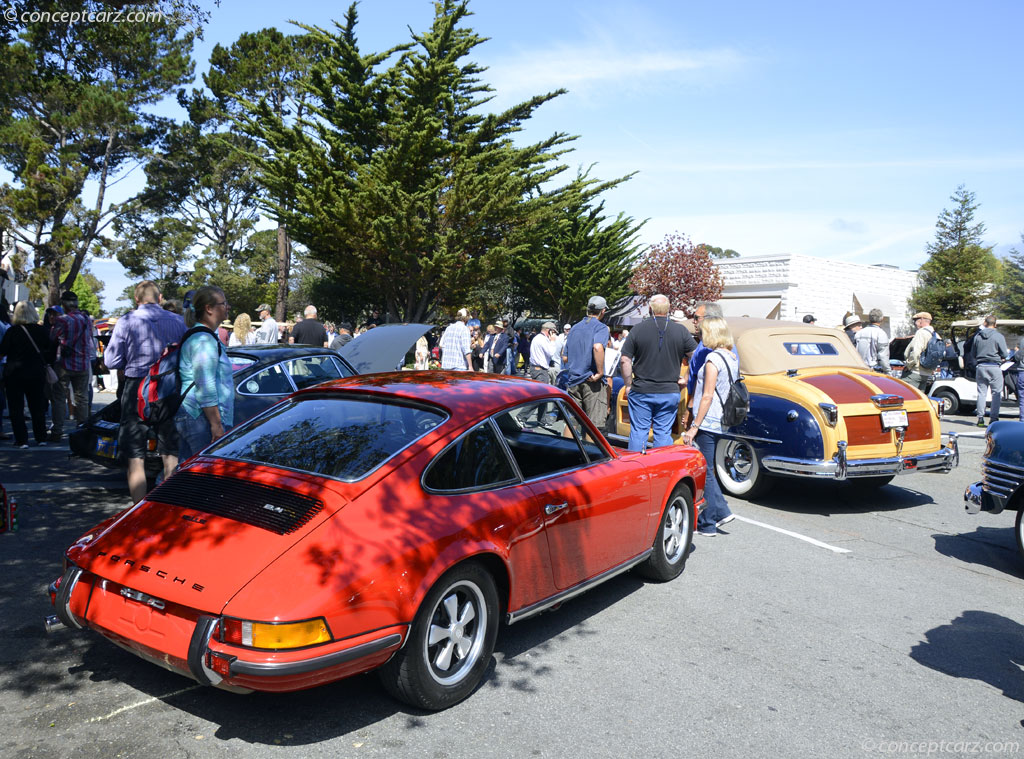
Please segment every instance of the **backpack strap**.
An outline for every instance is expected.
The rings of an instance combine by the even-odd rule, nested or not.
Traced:
[[[731,372],[728,361],[723,354],[722,358],[722,362],[726,370],[730,387],[734,381]],[[724,407],[724,399],[722,399],[721,395],[717,388],[717,380],[715,391],[720,403]],[[720,351],[716,348],[712,353],[712,355],[716,354]]]

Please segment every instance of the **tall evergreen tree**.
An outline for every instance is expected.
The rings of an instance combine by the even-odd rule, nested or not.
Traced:
[[[369,56],[360,53],[355,36],[356,12],[353,4],[336,32],[308,27],[318,52],[309,79],[303,81],[311,97],[314,118],[290,127],[264,101],[238,125],[267,148],[261,164],[261,181],[266,182],[272,213],[284,219],[294,238],[308,246],[311,256],[362,285],[368,302],[383,302],[393,320],[421,321],[436,304],[453,304],[464,298],[474,284],[499,270],[509,255],[525,249],[546,199],[534,191],[563,168],[555,163],[569,137],[559,132],[535,144],[516,146],[512,138],[537,108],[561,92],[537,96],[495,115],[480,113],[492,90],[480,81],[481,67],[464,60],[483,39],[461,24],[469,14],[466,2],[443,0],[435,4],[435,17],[429,32],[413,35],[412,44]],[[399,60],[378,71],[397,52]]]
[[[954,207],[941,211],[936,224],[936,238],[926,247],[930,258],[921,266],[918,285],[909,300],[909,306],[912,311],[927,311],[933,315],[933,324],[940,333],[945,332],[954,320],[978,316],[991,305],[993,285],[1000,277],[1000,266],[990,246],[983,246],[984,224],[975,220],[975,213],[978,207],[974,194],[960,185],[950,198],[954,203]]]
[[[1019,250],[1015,248],[1010,250],[1008,258],[1003,262],[1003,275],[996,300],[996,310],[999,317],[1018,319],[1024,318],[1024,250]],[[1022,233],[1021,241],[1024,245],[1024,233]]]
[[[55,303],[61,290],[69,287],[113,219],[130,207],[131,203],[110,203],[106,192],[122,170],[144,160],[166,131],[168,122],[145,111],[192,76],[192,33],[182,33],[178,22],[156,20],[133,23],[59,24],[42,20],[9,28],[0,55],[0,162],[15,176],[15,183],[0,187],[0,219],[32,253],[34,266],[43,273],[50,303]],[[17,19],[24,10],[59,12],[103,11],[106,7],[93,0],[27,0],[11,3]],[[84,195],[87,184],[96,195],[87,201]]]
[[[629,283],[641,246],[635,239],[643,224],[621,214],[609,222],[604,209],[604,202],[596,199],[600,193],[627,180],[629,176],[606,182],[597,182],[581,172],[574,182],[558,191],[550,201],[546,220],[537,228],[540,233],[537,241],[513,259],[513,281],[531,308],[544,315],[557,315],[560,323],[578,320],[584,314],[588,298],[599,293],[612,305],[631,293]]]

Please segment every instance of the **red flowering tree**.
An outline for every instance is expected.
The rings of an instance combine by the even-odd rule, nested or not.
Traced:
[[[698,302],[718,300],[724,287],[721,273],[704,245],[694,245],[687,236],[674,233],[668,235],[663,242],[651,246],[634,271],[630,284],[638,295],[649,297],[659,293],[668,296],[672,309],[681,309],[689,315]]]

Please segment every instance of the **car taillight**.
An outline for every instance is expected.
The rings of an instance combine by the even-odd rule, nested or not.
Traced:
[[[331,635],[325,619],[318,618],[296,622],[270,623],[236,619],[226,617],[221,619],[221,641],[231,644],[260,649],[283,649],[300,648],[330,641]]]
[[[825,420],[830,427],[836,427],[838,420],[838,408],[835,404],[829,403],[818,403],[819,407],[824,414]]]

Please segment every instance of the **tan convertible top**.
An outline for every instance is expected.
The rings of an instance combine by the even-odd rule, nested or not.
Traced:
[[[862,369],[867,367],[842,329],[821,327],[797,322],[771,320],[767,319],[728,317],[727,321],[732,332],[740,362],[741,372],[748,375],[759,375],[797,369],[832,366]],[[836,354],[792,354],[785,344],[811,345],[823,344],[834,346]],[[815,350],[809,347],[802,350]]]

